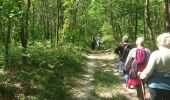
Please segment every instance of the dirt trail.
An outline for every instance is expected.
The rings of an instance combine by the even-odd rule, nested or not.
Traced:
[[[133,90],[126,89],[122,87],[123,81],[117,89],[113,91],[101,92],[96,96],[93,92],[94,92],[94,83],[95,79],[94,78],[94,74],[97,69],[100,69],[104,71],[105,72],[112,72],[113,74],[118,76],[123,80],[121,75],[117,72],[117,67],[118,61],[116,61],[116,56],[113,54],[108,50],[109,51],[93,52],[86,55],[84,55],[85,73],[80,75],[82,77],[79,81],[80,83],[80,87],[79,85],[75,91],[76,91],[74,95],[75,99],[80,100],[114,100],[113,95],[117,95],[117,96],[121,95],[125,96],[126,100],[138,100],[138,98],[134,96],[129,95],[129,92],[127,91],[135,91]],[[149,97],[148,94],[147,92],[147,97]],[[121,100],[125,100],[123,99],[118,99]],[[111,67],[108,67],[109,66]]]

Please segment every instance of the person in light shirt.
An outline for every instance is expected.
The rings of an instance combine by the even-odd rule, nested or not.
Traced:
[[[159,50],[154,51],[151,55],[149,59],[148,63],[146,67],[142,72],[138,72],[138,77],[139,75],[140,79],[147,80],[148,82],[150,95],[152,100],[170,100],[170,33],[162,33],[164,34],[160,34],[157,38],[157,43]]]
[[[143,71],[146,67],[147,63],[148,62],[151,51],[147,48],[145,46],[145,42],[144,37],[138,37],[136,40],[136,47],[130,50],[129,54],[128,55],[125,63],[125,67],[124,70],[127,71],[129,70],[129,73],[127,82],[127,86],[128,88],[132,88],[136,87],[137,97],[141,98],[140,99],[144,98],[142,91],[142,86],[140,86],[144,84],[141,84],[141,80],[140,79],[137,75],[137,74],[139,71]],[[138,62],[140,59],[142,62],[140,65]]]

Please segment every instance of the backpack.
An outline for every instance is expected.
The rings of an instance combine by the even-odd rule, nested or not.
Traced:
[[[147,57],[145,49],[137,49],[136,51],[135,60],[137,65],[142,65],[146,63]]]
[[[129,76],[135,78],[136,78],[137,68],[138,67],[139,67],[144,64],[146,64],[147,56],[145,49],[137,49],[135,55],[134,59],[132,56],[131,70],[129,72]]]
[[[128,57],[129,52],[131,49],[128,44],[124,46],[123,52],[121,58],[122,61],[126,61],[127,55]]]

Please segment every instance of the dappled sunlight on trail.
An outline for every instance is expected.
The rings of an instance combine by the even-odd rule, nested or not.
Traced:
[[[75,99],[82,100],[97,100],[113,98],[113,91],[107,91],[109,92],[104,91],[100,91],[102,92],[96,94],[95,91],[95,80],[94,75],[96,72],[96,70],[100,69],[104,72],[113,72],[112,68],[115,57],[116,59],[115,55],[110,52],[106,51],[108,52],[97,52],[84,55],[85,59],[84,58],[85,69],[85,73],[81,75],[80,74],[81,78],[79,81],[79,85],[77,89],[76,87],[76,92],[74,94]]]
[[[80,75],[81,77],[79,81],[79,87],[78,85],[76,89],[75,87],[76,92],[73,94],[75,99],[80,100],[137,100],[139,99],[135,96],[130,94],[129,92],[134,92],[136,91],[131,89],[125,88],[123,86],[123,78],[121,74],[117,71],[118,61],[117,56],[112,53],[111,51],[103,52],[104,51],[100,52],[98,50],[97,54],[96,52],[89,53],[85,55],[84,55],[85,73]]]

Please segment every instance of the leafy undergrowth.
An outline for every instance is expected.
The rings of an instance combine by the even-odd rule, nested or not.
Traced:
[[[9,59],[10,58],[9,66],[1,68],[1,69],[5,69],[5,73],[0,73],[0,99],[11,99],[9,100],[16,99],[23,100],[27,99],[36,100],[43,100],[45,99],[50,100],[63,99],[61,100],[68,99],[72,99],[71,95],[69,95],[69,91],[72,87],[72,86],[75,82],[78,73],[82,72],[83,70],[83,66],[81,63],[81,53],[75,50],[74,51],[70,49],[64,48],[58,49],[36,48],[29,48],[27,52],[27,58],[28,56],[27,62],[28,62],[27,66],[20,66],[21,64],[21,49],[17,48],[13,48],[13,49],[10,53]]]

